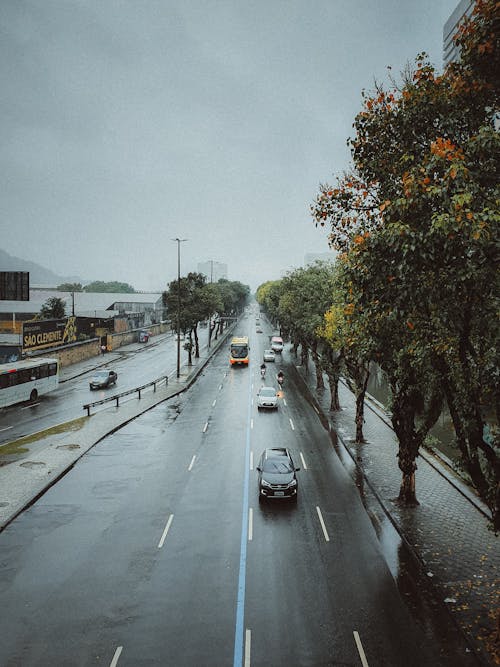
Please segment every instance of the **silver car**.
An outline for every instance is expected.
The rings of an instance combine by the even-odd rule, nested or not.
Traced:
[[[264,362],[274,362],[276,357],[275,352],[271,349],[266,349],[263,354],[263,358]]]
[[[262,409],[278,409],[278,396],[276,391],[274,387],[266,386],[262,386],[257,395],[257,406],[259,411]]]

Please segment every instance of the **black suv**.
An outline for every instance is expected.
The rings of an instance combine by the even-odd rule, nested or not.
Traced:
[[[256,468],[258,475],[259,502],[261,502],[266,499],[288,499],[296,503],[297,498],[298,482],[295,472],[301,469],[294,465],[290,452],[287,448],[272,448],[264,450]]]

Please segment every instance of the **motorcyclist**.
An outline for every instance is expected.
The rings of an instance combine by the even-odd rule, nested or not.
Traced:
[[[282,370],[280,369],[277,375],[277,377],[278,383],[282,384],[284,380],[284,374]]]
[[[265,375],[266,371],[266,367],[265,363],[262,363],[260,367],[261,375],[263,378]]]

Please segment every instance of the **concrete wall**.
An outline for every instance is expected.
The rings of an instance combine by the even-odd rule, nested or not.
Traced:
[[[96,338],[88,341],[73,343],[56,349],[46,350],[39,350],[30,357],[35,358],[39,356],[54,357],[58,358],[62,368],[70,365],[96,356],[100,354],[100,339]]]
[[[149,331],[152,337],[170,330],[170,325],[166,323],[159,324],[156,324],[136,329],[121,333],[107,334],[107,350],[110,351],[115,350],[123,346],[131,343],[138,342],[139,338],[139,332],[145,330]]]

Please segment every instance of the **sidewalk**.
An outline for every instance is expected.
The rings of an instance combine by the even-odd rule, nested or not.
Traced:
[[[500,665],[500,647],[493,645],[500,599],[500,539],[491,531],[485,514],[488,510],[475,495],[445,464],[428,452],[422,452],[417,461],[416,490],[419,507],[411,509],[402,508],[394,501],[399,492],[401,473],[397,464],[397,441],[388,417],[377,402],[368,399],[365,405],[364,444],[355,444],[355,403],[353,394],[343,384],[339,387],[341,411],[329,412],[330,394],[325,376],[325,391],[316,391],[316,375],[311,361],[308,374],[302,366],[295,366],[316,406],[328,422],[340,442],[340,457],[347,457],[347,467],[351,467],[361,494],[365,485],[374,493],[382,509],[423,567],[423,572],[431,579],[438,597],[445,603],[455,621],[465,634],[471,647],[485,665]],[[290,362],[297,363],[291,354]],[[358,483],[361,475],[364,483]]]
[[[160,384],[154,392],[152,388],[141,392],[141,399],[134,393],[121,400],[119,407],[112,401],[103,406],[96,406],[90,417],[85,416],[9,443],[0,447],[0,531],[55,483],[90,449],[101,440],[140,415],[161,403],[183,392],[191,386],[215,352],[224,344],[233,329],[229,327],[208,349],[206,345],[200,349],[200,359],[193,358],[192,366],[182,365],[179,378],[170,379],[168,384]],[[138,352],[145,345],[135,342],[116,351],[69,366],[62,370],[60,381],[64,382],[100,366],[108,365],[125,353]],[[36,444],[36,451],[19,461],[7,463],[2,458],[2,452],[20,450]]]

